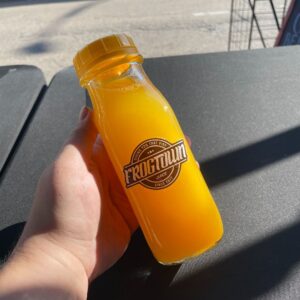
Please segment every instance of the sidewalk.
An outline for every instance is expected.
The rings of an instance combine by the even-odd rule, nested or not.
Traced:
[[[0,51],[0,65],[17,64],[34,64],[41,68],[46,75],[48,82],[57,71],[72,64],[72,59],[77,50],[89,42],[107,34],[123,32],[130,34],[134,39],[140,50],[145,57],[152,57],[222,51],[226,51],[228,35],[230,0],[154,0],[150,1],[144,0],[59,1],[46,2],[48,1],[0,1],[0,40],[2,41]]]

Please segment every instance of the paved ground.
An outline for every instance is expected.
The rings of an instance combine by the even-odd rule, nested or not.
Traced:
[[[48,81],[52,78],[53,74],[62,68],[72,64],[72,58],[78,49],[95,39],[105,35],[117,32],[124,32],[132,35],[144,57],[153,57],[207,52],[226,51],[228,35],[230,0],[110,0],[88,1],[18,1],[14,0],[6,1],[0,0],[0,65],[15,64],[33,64],[39,66],[45,73]]]
[[[56,72],[63,68],[72,64],[72,58],[78,49],[93,40],[111,33],[124,32],[132,35],[144,57],[152,57],[223,51],[227,51],[230,11],[231,0],[100,0],[96,1],[48,0],[0,0],[0,65],[15,64],[33,64],[38,66],[45,72],[48,82]],[[250,18],[250,9],[247,0],[235,0],[233,35],[231,50],[247,49]],[[277,30],[269,1],[257,1],[256,9],[267,47],[273,47]],[[280,20],[282,15],[284,0],[273,0]],[[252,48],[261,48],[262,44],[259,38],[257,30],[254,30]]]

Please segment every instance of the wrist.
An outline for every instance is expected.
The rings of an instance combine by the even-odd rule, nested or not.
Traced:
[[[16,295],[18,299],[22,299],[22,293],[25,292],[25,298],[29,296],[33,299],[40,299],[41,295],[45,299],[60,299],[59,296],[63,299],[86,299],[88,286],[88,279],[84,268],[78,259],[66,250],[56,245],[41,235],[31,237],[22,242],[22,244],[18,245],[1,272],[0,277],[0,298],[5,298],[10,295]]]

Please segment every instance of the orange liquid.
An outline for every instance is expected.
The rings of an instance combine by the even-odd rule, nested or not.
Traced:
[[[87,87],[93,103],[95,122],[111,160],[128,197],[147,241],[156,259],[163,264],[169,264],[182,261],[186,259],[200,254],[217,243],[221,239],[223,232],[223,227],[220,215],[214,201],[200,172],[196,162],[173,111],[167,101],[146,77],[136,76],[120,76],[119,78],[104,81],[100,78],[93,78]],[[176,180],[170,185],[162,189],[157,190],[148,188],[138,183],[128,188],[126,188],[123,170],[124,166],[130,163],[132,153],[141,142],[154,138],[161,138],[173,144],[183,139],[188,160],[181,164],[181,170]],[[133,66],[138,72],[142,72],[139,66]]]

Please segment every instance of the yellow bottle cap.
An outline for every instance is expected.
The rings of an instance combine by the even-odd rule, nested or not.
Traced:
[[[125,59],[125,62],[129,62],[134,61],[142,62],[143,59],[133,41],[132,38],[127,35],[123,34],[118,34],[114,35],[111,35],[97,40],[89,44],[79,51],[73,59],[73,63],[77,74],[80,79],[90,70],[95,66],[103,63],[109,60],[114,59]]]

